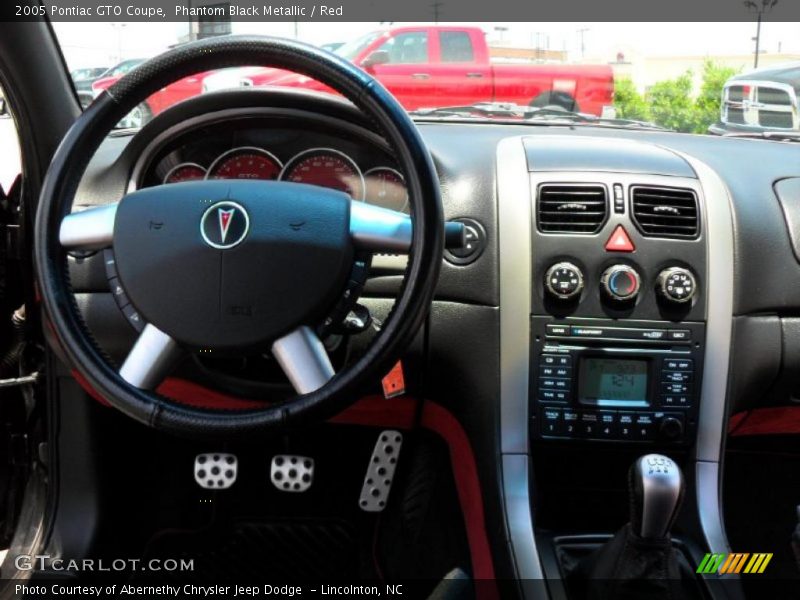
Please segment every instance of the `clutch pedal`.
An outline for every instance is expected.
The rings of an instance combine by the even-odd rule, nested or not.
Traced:
[[[310,457],[295,455],[277,455],[272,458],[270,473],[270,477],[273,484],[276,488],[282,491],[299,493],[307,491],[313,483],[314,473],[314,460]]]
[[[196,455],[194,463],[194,477],[199,486],[205,489],[226,489],[231,487],[237,479],[238,461],[236,455],[225,453],[205,453]]]
[[[380,512],[385,509],[394,479],[396,467],[403,441],[402,435],[399,431],[391,430],[385,430],[379,435],[368,465],[361,492],[359,502],[360,508],[367,512]]]

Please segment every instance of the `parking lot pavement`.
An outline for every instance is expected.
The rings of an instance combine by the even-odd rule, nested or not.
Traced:
[[[16,177],[21,171],[21,165],[19,153],[19,145],[16,131],[13,120],[8,117],[0,117],[0,185],[4,190],[8,190]]]

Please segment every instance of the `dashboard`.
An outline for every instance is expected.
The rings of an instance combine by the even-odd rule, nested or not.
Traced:
[[[694,481],[701,532],[712,552],[727,552],[719,509],[719,469],[727,415],[768,402],[787,404],[800,388],[791,373],[800,370],[800,275],[798,146],[784,143],[596,127],[417,121],[440,177],[445,219],[469,220],[481,249],[466,260],[445,253],[429,320],[405,360],[409,384],[420,397],[435,398],[460,419],[475,454],[494,548],[512,547],[519,576],[534,581],[543,577],[537,552],[547,547],[544,531],[575,525],[578,512],[568,512],[576,492],[563,482],[585,476],[583,457],[590,453],[666,451],[696,462]],[[250,90],[201,96],[162,113],[135,136],[111,136],[90,163],[75,200],[78,207],[114,202],[133,189],[200,178],[260,178],[302,182],[344,190],[359,200],[399,210],[405,205],[404,181],[381,135],[348,104],[310,95]],[[77,303],[98,341],[111,356],[124,356],[136,336],[113,297],[100,256],[69,259]],[[388,313],[402,280],[402,271],[373,266],[360,300],[378,320]],[[198,377],[201,382],[237,394],[244,378],[264,379],[268,370],[237,365],[235,383]],[[350,348],[356,354],[369,336],[352,336]],[[538,493],[531,497],[534,471]]]

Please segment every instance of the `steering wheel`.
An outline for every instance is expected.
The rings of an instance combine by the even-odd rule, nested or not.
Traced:
[[[44,182],[35,225],[35,259],[43,305],[66,356],[97,392],[123,413],[151,427],[173,433],[209,436],[277,429],[325,419],[352,403],[365,383],[375,381],[389,369],[421,325],[432,300],[443,252],[444,226],[438,180],[432,160],[413,122],[395,99],[369,75],[343,59],[300,42],[275,38],[230,36],[199,41],[172,50],[142,64],[102,94],[71,127],[57,151]],[[129,193],[117,202],[70,213],[77,187],[90,158],[113,127],[133,108],[166,85],[194,73],[226,67],[251,65],[274,67],[307,75],[336,90],[360,109],[389,144],[406,179],[413,221],[408,215],[357,202],[344,193],[313,186],[285,182],[208,180],[157,186]],[[193,408],[162,397],[155,390],[185,352],[209,348],[234,352],[270,348],[298,395],[254,410],[230,411]],[[393,310],[362,357],[336,374],[315,327],[347,289],[355,255],[365,252],[408,253],[408,268]],[[118,281],[146,324],[122,365],[117,369],[103,356],[81,318],[70,287],[66,257],[69,251],[94,251],[113,247]]]

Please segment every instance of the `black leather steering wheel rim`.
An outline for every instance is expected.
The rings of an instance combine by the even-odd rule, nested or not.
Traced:
[[[142,64],[99,97],[72,126],[59,147],[48,171],[38,206],[34,238],[36,267],[42,302],[55,334],[68,359],[96,391],[123,413],[151,427],[176,434],[210,437],[283,428],[324,420],[356,400],[365,382],[377,380],[397,359],[422,324],[433,297],[442,257],[444,230],[439,184],[433,162],[413,122],[395,99],[369,75],[339,57],[297,41],[253,36],[235,36],[198,41],[172,50]],[[59,243],[59,226],[70,211],[83,171],[106,135],[129,110],[166,85],[191,74],[224,67],[257,65],[294,71],[317,80],[339,92],[365,114],[388,143],[407,179],[408,193],[414,221],[407,273],[394,309],[364,355],[318,390],[264,408],[244,411],[226,411],[192,408],[130,385],[120,377],[93,340],[77,308],[69,282],[66,251]]]

